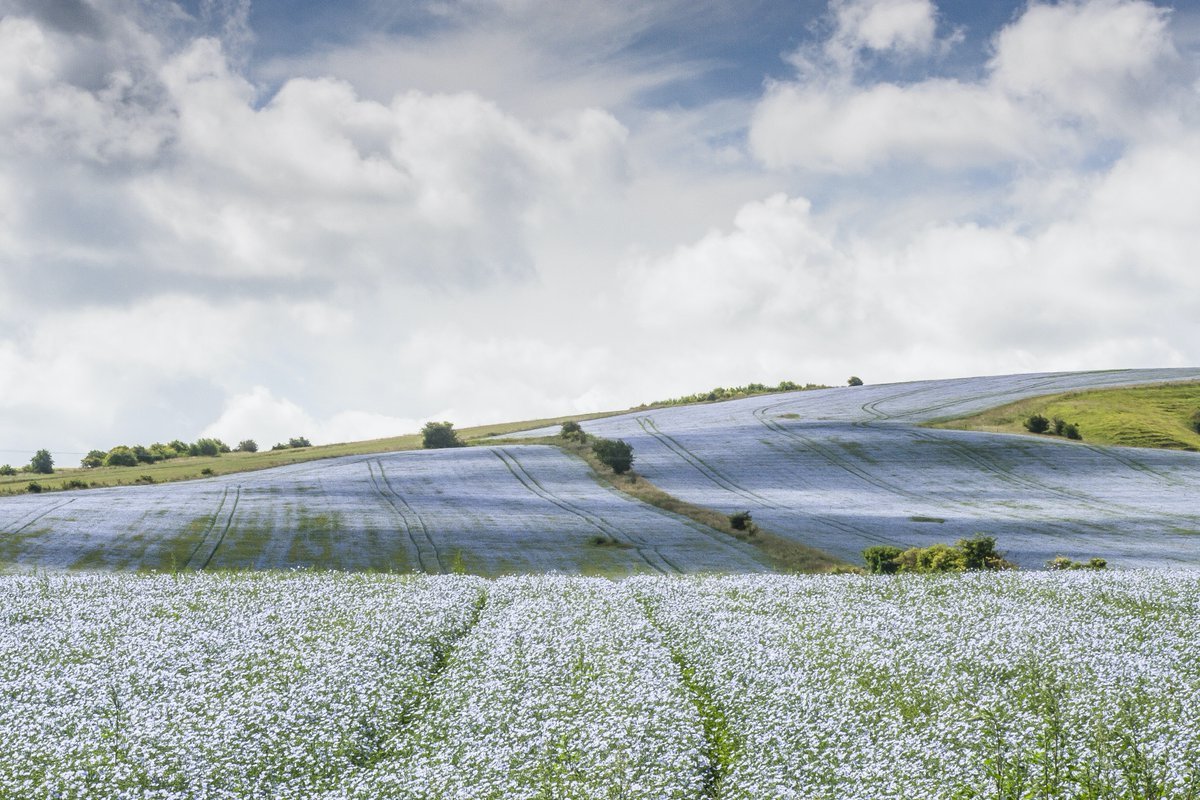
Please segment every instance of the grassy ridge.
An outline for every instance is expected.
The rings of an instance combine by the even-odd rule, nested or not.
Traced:
[[[1200,407],[1200,382],[1070,392],[1022,400],[973,415],[933,424],[929,427],[1008,433],[1027,433],[1022,422],[1033,414],[1040,414],[1050,419],[1059,418],[1077,424],[1085,441],[1094,444],[1190,450],[1200,450],[1200,435],[1189,426],[1189,419]]]
[[[56,467],[52,475],[22,473],[12,476],[0,476],[0,495],[23,493],[30,482],[37,482],[48,490],[62,489],[67,481],[80,480],[97,487],[135,484],[143,476],[148,476],[156,483],[168,482],[208,477],[202,470],[211,470],[211,475],[221,475],[265,469],[328,458],[419,449],[423,446],[420,432],[398,436],[372,440],[281,450],[269,450],[252,453],[233,452],[214,457],[185,457],[131,467]],[[624,412],[599,412],[597,413],[469,427],[457,431],[462,440],[469,443],[492,435],[503,435],[562,423],[568,420],[585,421]]]

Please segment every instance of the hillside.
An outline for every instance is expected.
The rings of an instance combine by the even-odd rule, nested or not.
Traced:
[[[980,413],[934,424],[937,428],[1028,434],[1023,422],[1038,413],[1048,419],[1058,418],[1078,425],[1085,442],[1116,446],[1200,450],[1200,432],[1194,429],[1192,417],[1200,411],[1200,383],[1173,384],[1079,391],[1025,399]]]
[[[1200,485],[1200,453],[1131,450],[1057,440],[927,428],[920,423],[978,412],[1025,398],[1103,387],[1200,380],[1200,370],[1141,370],[986,377],[766,394],[713,404],[673,406],[593,418],[584,424],[591,434],[627,440],[634,448],[639,491],[599,478],[584,461],[556,447],[479,438],[475,447],[438,451],[374,452],[380,447],[416,447],[415,437],[340,446],[360,452],[337,455],[337,448],[311,449],[321,460],[184,482],[0,497],[0,569],[189,569],[306,567],[377,571],[466,572],[488,575],[553,571],[616,576],[637,573],[749,572],[825,568],[839,560],[858,563],[862,549],[873,544],[924,545],[980,534],[995,536],[1010,558],[1025,567],[1038,567],[1053,556],[1104,557],[1115,567],[1200,567],[1200,516],[1194,504]],[[722,518],[746,510],[770,536],[745,542],[724,529]],[[558,420],[539,429],[513,434],[527,423],[478,429],[469,433],[536,438],[555,434]]]

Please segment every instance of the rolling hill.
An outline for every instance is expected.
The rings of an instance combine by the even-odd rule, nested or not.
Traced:
[[[980,432],[929,429],[920,423],[969,414],[1027,398],[1082,389],[1200,379],[1200,370],[1139,370],[988,377],[781,393],[718,403],[643,410],[588,421],[586,431],[633,444],[639,473],[673,497],[724,514],[747,509],[771,534],[857,563],[861,549],[872,544],[925,545],[980,533],[996,536],[1009,558],[1032,568],[1057,555],[1107,558],[1114,567],[1200,567],[1200,453],[1123,448]],[[13,570],[73,568],[118,569],[316,568],[495,574],[554,572],[611,575],[687,572],[761,572],[779,567],[763,550],[687,518],[638,501],[597,481],[587,465],[552,446],[497,442],[445,451],[369,452],[179,483],[24,495],[0,499],[0,567]],[[544,436],[557,430],[547,426],[516,436]]]

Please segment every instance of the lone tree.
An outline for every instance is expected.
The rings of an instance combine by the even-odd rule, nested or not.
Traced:
[[[857,376],[851,376],[848,380],[848,386],[863,386],[863,380]]]
[[[631,445],[621,440],[601,439],[593,443],[592,449],[600,461],[613,470],[617,474],[623,474],[631,468],[634,459]]]
[[[38,451],[31,460],[30,465],[30,471],[34,473],[43,474],[51,474],[54,472],[53,465],[53,458],[48,450],[43,449]]]
[[[459,447],[464,445],[453,428],[453,423],[447,421],[431,422],[425,424],[422,429],[423,445],[424,449],[437,449]]]
[[[255,440],[251,439],[241,440],[236,449],[239,452],[254,453],[258,451],[258,446]]]

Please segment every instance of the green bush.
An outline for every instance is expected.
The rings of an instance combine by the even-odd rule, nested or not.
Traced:
[[[1024,427],[1032,433],[1039,434],[1047,432],[1050,427],[1050,420],[1040,414],[1033,414],[1024,421]]]
[[[1189,424],[1192,430],[1200,434],[1200,408],[1190,415]]]
[[[1095,570],[1102,570],[1107,568],[1107,561],[1102,558],[1092,558],[1087,562],[1076,562],[1065,556],[1058,556],[1046,562],[1047,569],[1054,571]]]
[[[898,557],[904,552],[904,548],[888,545],[877,545],[863,549],[863,556],[867,566],[867,571],[871,574],[895,574],[899,568]]]
[[[247,439],[240,441],[236,449],[236,450],[240,452],[254,453],[258,451],[258,446],[254,439]]]
[[[88,484],[84,481],[79,479],[72,479],[65,481],[62,488],[67,490],[74,489],[84,489],[88,488]]]
[[[453,423],[447,421],[439,422],[432,421],[425,424],[422,429],[423,445],[424,449],[438,449],[458,447],[465,445],[459,439],[457,433],[453,429]]]
[[[188,446],[188,454],[192,456],[217,456],[223,453],[230,452],[230,448],[222,440],[215,438],[202,438]]]
[[[579,423],[575,421],[567,421],[562,424],[560,432],[560,437],[569,441],[585,442],[588,437]]]
[[[310,441],[305,437],[301,436],[299,437],[294,437],[290,438],[288,444],[290,448],[303,448],[312,446]]]
[[[18,474],[18,470],[10,465],[9,464],[0,465],[0,476],[13,476]]]
[[[31,482],[27,484],[26,491],[29,493],[37,494],[43,492],[46,487],[43,487],[40,483],[36,482]]]
[[[863,386],[863,380],[857,376],[851,376],[848,380],[848,386]]]
[[[634,458],[631,445],[621,440],[600,439],[593,443],[592,449],[599,460],[618,474],[623,474],[631,469]]]
[[[961,539],[956,542],[956,547],[963,552],[965,570],[1000,570],[1016,568],[1013,564],[1004,559],[996,549],[996,541],[994,537],[980,535],[969,539]]]
[[[30,465],[30,471],[39,474],[52,474],[54,471],[53,466],[54,462],[49,450],[42,449],[37,451],[31,460]]]
[[[111,449],[105,457],[104,464],[106,466],[129,467],[137,465],[138,460],[132,449],[128,446],[120,445]]]
[[[81,461],[81,467],[86,468],[94,468],[103,466],[106,456],[105,452],[98,450],[91,450]]]
[[[1082,437],[1077,426],[1073,423],[1067,423],[1064,427],[1064,434],[1068,440],[1081,440]]]

